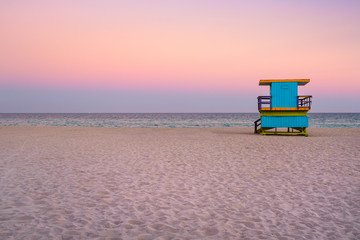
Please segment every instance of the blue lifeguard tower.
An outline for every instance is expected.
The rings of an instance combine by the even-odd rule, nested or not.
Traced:
[[[263,135],[272,134],[299,135],[309,136],[306,130],[308,126],[308,120],[307,113],[311,107],[311,95],[301,96],[298,95],[298,86],[305,86],[311,79],[274,79],[270,80],[259,80],[259,86],[270,86],[270,96],[258,96],[258,109],[260,113],[260,118],[254,122],[255,128],[255,133],[259,133]],[[279,131],[278,128],[287,128],[287,131]]]

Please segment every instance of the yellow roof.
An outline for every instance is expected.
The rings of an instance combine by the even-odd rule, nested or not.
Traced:
[[[298,85],[303,85],[307,84],[310,80],[311,79],[271,79],[267,80],[261,80],[259,81],[259,85],[271,85],[272,82],[298,82]]]

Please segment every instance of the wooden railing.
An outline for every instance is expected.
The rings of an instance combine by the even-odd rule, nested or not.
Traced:
[[[271,109],[272,107],[272,96],[259,96],[257,97],[258,101],[258,110],[259,110],[264,107],[267,107]]]
[[[261,125],[261,118],[260,118],[254,122],[254,133],[257,133],[259,125],[260,127]]]
[[[313,97],[310,95],[306,95],[308,96],[298,96],[298,104],[297,102],[298,108],[303,107],[308,107],[310,110],[312,101],[311,98]]]
[[[311,95],[308,95],[304,96],[298,96],[297,99],[297,109],[302,108],[308,108],[310,111],[312,101],[312,97]],[[272,96],[258,96],[258,110],[260,110],[263,108],[267,108],[270,110],[272,110]]]

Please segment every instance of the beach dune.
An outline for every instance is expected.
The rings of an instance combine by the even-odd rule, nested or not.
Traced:
[[[159,128],[83,128],[61,127],[0,127],[0,239],[360,239],[360,129],[309,129],[309,137],[269,136],[254,135],[252,128],[195,128],[181,129]]]

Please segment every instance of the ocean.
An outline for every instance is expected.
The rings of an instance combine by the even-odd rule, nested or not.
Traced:
[[[151,128],[191,128],[198,127],[202,128],[211,127],[253,127],[253,122],[259,118],[259,113],[0,113],[0,126],[52,126],[85,127],[128,127]],[[323,127],[330,128],[360,128],[360,113],[309,113],[309,127],[314,127],[319,128]]]

